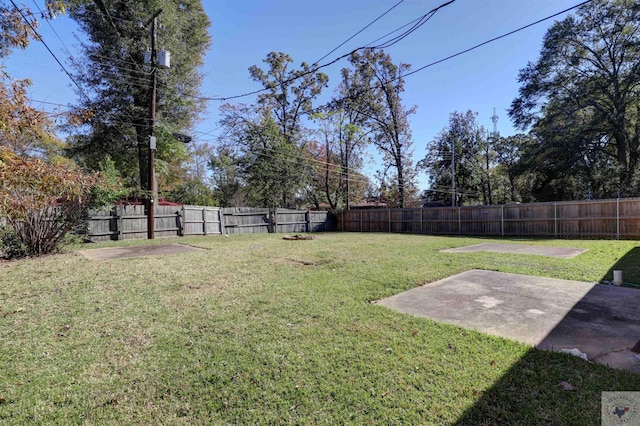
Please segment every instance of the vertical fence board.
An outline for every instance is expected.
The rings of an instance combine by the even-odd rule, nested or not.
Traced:
[[[344,212],[340,215],[339,228],[345,231],[408,233],[419,233],[435,235],[453,235],[458,234],[484,236],[537,237],[552,238],[607,238],[640,239],[640,198],[615,200],[599,200],[463,207],[451,207],[412,209],[387,209],[353,210]]]
[[[640,198],[614,200],[598,200],[469,207],[454,207],[407,209],[381,209],[351,210],[343,212],[337,217],[331,213],[300,210],[236,207],[227,208],[196,206],[156,206],[156,237],[174,236],[236,234],[278,232],[289,233],[334,231],[338,229],[348,232],[372,232],[417,233],[436,235],[453,235],[457,234],[494,236],[564,238],[605,238],[640,239]],[[142,205],[119,205],[114,207],[90,211],[87,223],[87,236],[93,241],[146,238],[147,234],[146,216]]]

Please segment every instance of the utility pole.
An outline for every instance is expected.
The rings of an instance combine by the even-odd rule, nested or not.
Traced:
[[[147,210],[147,235],[148,239],[155,239],[155,206],[157,195],[157,189],[155,175],[155,153],[156,147],[155,128],[156,106],[157,78],[157,39],[156,35],[157,25],[157,18],[163,9],[158,9],[144,27],[151,25],[151,49],[150,62],[152,69],[152,78],[150,99],[149,106],[149,126],[150,130],[149,143],[148,167],[149,171],[148,176],[148,187],[150,191]]]

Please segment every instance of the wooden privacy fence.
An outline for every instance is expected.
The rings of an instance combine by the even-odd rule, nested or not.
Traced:
[[[514,236],[560,238],[601,238],[640,239],[640,198],[623,199],[501,205],[466,207],[453,207],[406,209],[352,210],[338,214],[338,230],[357,232],[381,232],[444,235],[501,236]]]
[[[252,208],[241,207],[227,208],[184,205],[186,206],[155,206],[155,236],[159,238],[180,236],[264,233],[283,232],[281,233],[334,231],[337,223],[330,212],[322,212],[282,209]],[[147,217],[142,205],[117,205],[110,208],[92,211],[87,221],[87,237],[93,241],[140,239],[147,238]]]

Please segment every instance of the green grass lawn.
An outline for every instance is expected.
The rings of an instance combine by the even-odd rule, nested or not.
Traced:
[[[402,235],[335,233],[318,235],[315,241],[283,241],[281,235],[187,238],[155,241],[151,243],[179,242],[202,247],[207,250],[174,255],[92,262],[73,252],[43,258],[0,263],[0,424],[339,424],[600,425],[600,391],[640,389],[640,376],[583,361],[569,355],[539,351],[515,342],[402,314],[369,302],[472,268],[599,282],[620,262],[625,262],[625,281],[640,282],[639,259],[629,259],[638,243],[614,241],[523,241],[527,243],[587,248],[588,252],[572,259],[485,253],[453,254],[438,251],[488,240]],[[568,392],[557,385],[564,380],[577,388]],[[140,240],[117,245],[150,243]]]

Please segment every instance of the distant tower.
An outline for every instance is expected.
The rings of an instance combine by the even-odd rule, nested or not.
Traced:
[[[493,107],[493,114],[491,117],[491,119],[493,123],[493,132],[492,136],[494,140],[496,139],[498,134],[497,127],[497,123],[499,118],[496,113],[496,109],[497,108]]]

